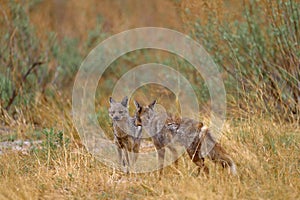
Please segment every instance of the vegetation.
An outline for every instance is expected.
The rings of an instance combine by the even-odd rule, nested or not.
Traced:
[[[247,113],[254,110],[263,115],[267,114],[280,120],[286,119],[299,121],[300,72],[299,29],[299,19],[300,15],[299,6],[299,2],[293,1],[270,1],[266,0],[261,2],[253,1],[244,4],[244,10],[240,19],[230,22],[225,19],[221,21],[216,18],[210,18],[208,25],[203,27],[196,21],[194,35],[198,39],[214,54],[216,60],[231,80],[229,84],[236,80],[236,93],[234,97],[239,96],[239,108]]]
[[[71,99],[73,82],[80,64],[91,49],[104,39],[133,25],[139,25],[138,19],[134,14],[144,5],[138,5],[133,1],[114,3],[108,0],[102,0],[101,7],[94,2],[71,1],[63,3],[39,0],[23,1],[0,1],[0,141],[29,140],[42,140],[41,144],[35,146],[27,153],[7,150],[0,157],[0,199],[51,199],[55,198],[74,199],[259,199],[298,199],[300,195],[300,125],[300,2],[295,0],[231,1],[191,1],[187,0],[175,1],[150,1],[147,10],[158,10],[156,14],[146,12],[142,14],[157,17],[162,9],[165,16],[169,16],[166,27],[172,26],[189,35],[205,47],[218,65],[225,83],[227,95],[227,120],[224,127],[221,142],[237,164],[239,177],[232,177],[207,160],[211,177],[195,176],[196,167],[186,155],[180,158],[178,170],[172,165],[166,168],[163,177],[159,181],[156,172],[127,175],[106,166],[90,154],[82,143],[72,122]],[[99,122],[106,132],[111,133],[111,123],[107,112],[109,95],[118,79],[129,70],[140,64],[156,62],[172,66],[188,79],[195,91],[202,109],[201,119],[208,120],[209,112],[205,107],[209,105],[209,95],[206,85],[190,64],[174,55],[156,50],[141,50],[126,54],[118,59],[106,70],[98,84],[96,105]],[[158,97],[160,103],[170,110],[177,109],[166,105],[175,105],[176,97],[168,89],[155,85],[149,85],[137,90],[133,96],[146,103]],[[150,25],[147,21],[141,21],[142,26]],[[175,12],[177,21],[172,21]],[[60,17],[60,25],[55,17]],[[42,19],[44,12],[48,16]],[[126,24],[130,19],[132,24]],[[107,12],[103,7],[112,12]],[[124,23],[126,28],[122,29]]]

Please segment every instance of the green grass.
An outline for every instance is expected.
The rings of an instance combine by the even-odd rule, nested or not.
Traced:
[[[41,144],[27,153],[12,151],[0,156],[0,199],[299,199],[300,195],[300,154],[299,103],[296,98],[300,96],[298,88],[300,76],[299,66],[300,16],[299,2],[291,0],[244,1],[242,17],[230,22],[213,16],[214,10],[210,11],[209,21],[206,25],[196,20],[183,25],[190,27],[192,37],[204,46],[211,54],[218,65],[226,86],[228,107],[226,121],[221,142],[237,164],[239,176],[235,177],[228,175],[226,171],[206,160],[206,163],[210,169],[210,177],[195,176],[196,167],[186,155],[180,158],[178,170],[173,164],[165,169],[160,181],[156,172],[127,175],[106,166],[89,153],[83,145],[73,123],[71,113],[71,88],[78,68],[85,55],[100,41],[110,35],[102,30],[105,19],[98,17],[97,26],[89,32],[86,43],[81,42],[80,38],[67,38],[58,39],[56,33],[49,33],[46,41],[40,41],[28,15],[28,9],[33,9],[40,1],[19,2],[13,1],[4,4],[1,13],[4,17],[0,19],[0,126],[8,127],[9,131],[0,132],[0,141],[29,140],[42,140]],[[108,100],[115,83],[125,73],[137,65],[149,62],[157,62],[172,66],[188,79],[195,91],[201,107],[206,108],[209,103],[209,95],[206,85],[190,64],[174,55],[154,50],[141,50],[126,54],[115,61],[103,75],[98,84],[95,103],[96,113],[91,118],[97,117],[100,125],[106,131],[108,138],[112,139],[112,127],[107,111],[109,105]],[[134,96],[147,103],[157,97],[161,103],[173,111],[177,108],[175,96],[165,88],[155,85],[138,88]],[[179,14],[192,16],[193,9],[182,9]],[[203,111],[201,118],[205,119],[209,115],[208,111]],[[134,112],[131,101],[130,114]]]

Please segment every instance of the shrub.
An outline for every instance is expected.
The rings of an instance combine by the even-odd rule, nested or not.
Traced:
[[[41,91],[45,88],[46,83],[42,81],[47,72],[46,64],[48,63],[46,52],[42,50],[40,42],[36,36],[34,28],[30,24],[29,19],[24,7],[21,4],[11,1],[7,4],[7,12],[3,11],[2,13],[4,16],[1,21],[2,28],[0,33],[1,37],[0,54],[0,72],[2,75],[0,76],[1,88],[0,86],[1,99],[0,103],[2,108],[9,110],[13,104],[27,104],[33,100],[36,92]]]
[[[266,0],[264,1],[249,1],[243,5],[244,11],[241,18],[236,20],[233,23],[225,19],[219,20],[215,17],[211,16],[207,24],[203,25],[198,21],[194,23],[195,36],[213,55],[215,60],[224,72],[230,77],[226,78],[228,91],[235,90],[235,93],[230,93],[234,96],[235,102],[239,100],[238,107],[248,113],[254,111],[271,114],[276,117],[288,119],[299,120],[300,108],[300,52],[299,48],[300,34],[300,3],[293,0],[278,0],[276,1]]]

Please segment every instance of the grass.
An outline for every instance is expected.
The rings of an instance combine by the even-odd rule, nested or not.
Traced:
[[[225,16],[213,15],[219,11],[213,8],[207,12],[208,17],[206,25],[201,19],[196,19],[189,22],[192,36],[198,41],[213,55],[214,59],[227,76],[225,80],[227,90],[238,102],[233,102],[240,104],[241,110],[246,110],[246,112],[267,113],[281,119],[299,121],[299,100],[300,92],[299,88],[300,66],[299,60],[300,55],[299,46],[300,32],[299,34],[300,23],[299,2],[291,0],[263,1],[253,1],[243,1],[241,8],[242,11],[237,18],[232,18],[233,14],[227,13],[228,17]],[[219,2],[221,7],[224,4]]]
[[[64,136],[67,140],[63,140],[62,132],[53,130],[46,130],[47,141],[41,150],[36,149],[27,155],[11,152],[0,157],[0,182],[2,186],[0,190],[1,199],[51,199],[56,198],[71,199],[158,199],[258,199],[297,199],[300,195],[299,169],[300,161],[300,140],[299,136],[300,130],[298,124],[283,124],[263,118],[253,117],[242,121],[228,120],[225,126],[222,143],[226,149],[230,153],[237,164],[239,176],[235,177],[230,176],[227,172],[209,161],[206,162],[211,170],[209,178],[202,176],[196,177],[194,172],[196,167],[185,155],[180,158],[178,170],[173,164],[165,169],[162,179],[158,181],[157,172],[141,174],[135,174],[127,175],[105,166],[90,154],[86,150],[77,139],[70,143],[64,143],[77,134],[72,127],[65,127]]]
[[[172,1],[177,7],[183,22],[182,26],[210,52],[219,66],[226,86],[228,103],[227,118],[221,142],[237,164],[238,176],[233,177],[210,161],[205,161],[210,170],[209,178],[202,175],[195,177],[196,166],[191,162],[186,154],[180,158],[178,170],[172,165],[164,169],[164,174],[159,181],[156,172],[127,175],[106,166],[89,153],[82,143],[72,121],[71,110],[71,88],[75,74],[83,57],[91,48],[109,34],[102,30],[110,24],[97,13],[95,28],[90,30],[86,36],[81,38],[64,37],[53,32],[36,30],[30,20],[39,14],[29,16],[36,6],[47,4],[49,10],[53,5],[45,1],[27,1],[30,3],[15,1],[5,2],[1,3],[0,34],[1,38],[0,53],[0,141],[29,140],[42,140],[42,143],[25,154],[21,152],[10,151],[0,156],[0,199],[234,199],[300,199],[300,139],[298,90],[299,78],[299,22],[299,2],[290,0],[262,1],[244,1],[237,6],[244,12],[231,14],[225,13],[222,1],[209,2],[205,0],[191,3],[187,0]],[[96,108],[97,112],[96,116],[111,139],[112,133],[111,123],[107,112],[109,95],[117,80],[129,69],[140,64],[157,61],[174,67],[190,81],[195,91],[201,107],[209,107],[209,96],[206,86],[188,63],[164,52],[149,50],[142,50],[129,53],[118,59],[104,74],[98,84]],[[134,95],[143,101],[150,101],[157,97],[160,103],[171,110],[176,108],[175,95],[165,88],[155,85],[139,88]],[[84,24],[88,26],[78,27],[78,34],[82,35],[91,24]],[[200,117],[205,120],[209,113],[207,108]],[[66,9],[71,17],[77,12]],[[73,18],[68,24],[77,26]],[[40,19],[33,19],[37,25]],[[39,40],[39,35],[43,35],[43,40]],[[90,22],[81,17],[81,21]],[[76,4],[80,9],[80,1]],[[122,2],[116,6],[122,7]],[[84,37],[88,41],[83,43]],[[203,7],[203,12],[198,11]]]

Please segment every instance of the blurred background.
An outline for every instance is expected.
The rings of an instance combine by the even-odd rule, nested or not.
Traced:
[[[299,120],[300,89],[299,72],[299,2],[291,0],[277,1],[239,1],[235,0],[217,1],[196,1],[174,0],[160,1],[156,0],[147,2],[134,0],[121,1],[117,0],[62,1],[58,0],[49,1],[37,0],[9,1],[1,0],[1,17],[0,25],[1,29],[0,68],[0,103],[2,116],[9,116],[13,118],[20,118],[15,112],[23,112],[24,120],[38,124],[45,120],[37,119],[31,110],[43,101],[65,99],[69,101],[74,79],[81,63],[90,50],[109,36],[132,28],[148,26],[171,28],[189,35],[203,46],[211,55],[218,65],[226,86],[228,101],[228,107],[238,114],[253,112],[260,114],[265,114],[285,120]],[[199,99],[200,103],[209,103],[209,94],[205,85],[199,76],[187,62],[171,54],[153,50],[132,52],[115,61],[99,82],[99,86],[109,95],[114,84],[124,73],[136,65],[155,61],[175,67],[181,73],[192,83]],[[98,99],[99,103],[107,105],[107,99]],[[164,94],[163,90],[159,89],[160,96]],[[169,92],[165,91],[166,95],[170,96]],[[151,91],[156,91],[150,86]]]
[[[300,106],[300,0],[153,0],[149,1],[129,0],[0,0],[0,177],[0,198],[23,199],[71,197],[92,199],[97,197],[101,199],[142,197],[183,199],[188,194],[191,199],[199,199],[199,192],[206,199],[235,199],[239,197],[243,199],[295,199],[299,198]],[[205,184],[199,184],[199,179],[191,175],[195,167],[186,157],[182,157],[179,169],[167,169],[163,180],[158,183],[152,175],[144,174],[138,176],[142,180],[118,182],[116,171],[107,168],[90,155],[84,147],[72,122],[72,88],[80,65],[89,52],[102,41],[117,33],[133,28],[146,26],[171,28],[188,35],[204,47],[216,63],[224,81],[226,91],[227,119],[223,131],[222,142],[237,163],[240,177],[236,179],[229,179],[227,175],[218,170],[212,170],[211,179],[205,179]],[[185,60],[173,54],[163,51],[146,49],[128,53],[115,60],[99,80],[96,96],[96,116],[102,128],[108,133],[108,137],[112,139],[112,127],[107,111],[109,106],[108,99],[117,81],[129,70],[141,64],[153,62],[164,64],[174,68],[188,80],[195,92],[201,111],[197,118],[202,121],[209,119],[210,99],[208,89],[200,74]],[[144,105],[155,99],[170,112],[177,112],[179,107],[177,96],[168,89],[162,86],[152,84],[140,88],[132,95]],[[24,149],[24,141],[32,141],[31,146]],[[130,114],[134,113],[134,106],[131,98],[130,103]],[[7,153],[3,154],[5,148]]]

